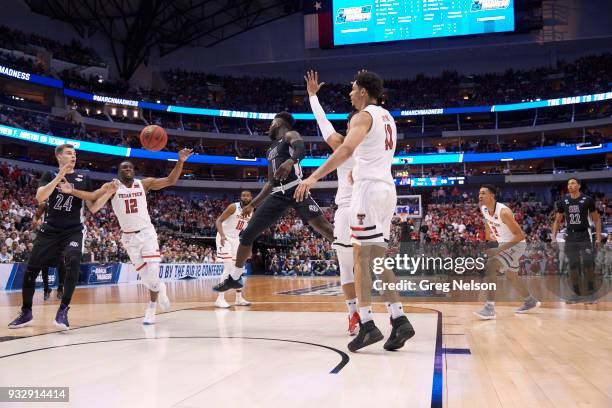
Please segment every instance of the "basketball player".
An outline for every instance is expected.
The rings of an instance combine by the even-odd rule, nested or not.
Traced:
[[[524,300],[523,305],[514,313],[523,314],[540,306],[540,302],[531,296],[527,288],[518,280],[519,262],[526,249],[525,235],[521,228],[516,221],[510,208],[496,200],[497,190],[494,185],[483,185],[479,191],[479,205],[485,221],[485,234],[486,240],[496,246],[487,250],[488,259],[485,268],[489,282],[494,282],[498,273],[508,272],[507,276],[511,284]],[[486,304],[482,310],[473,314],[484,320],[496,319],[494,296],[495,291],[488,291]]]
[[[113,183],[113,188],[101,196],[94,204],[91,209],[94,213],[104,206],[109,199],[122,231],[121,243],[128,254],[130,260],[142,277],[142,283],[149,289],[150,301],[146,309],[143,324],[148,325],[155,324],[157,300],[164,311],[169,310],[170,304],[164,282],[160,281],[159,272],[161,257],[157,234],[151,221],[147,206],[146,193],[151,190],[159,190],[176,184],[182,172],[184,163],[192,153],[192,149],[183,149],[178,152],[178,160],[175,166],[168,176],[163,178],[146,178],[141,180],[135,178],[134,165],[129,161],[125,161],[120,164],[118,171],[119,180]]]
[[[91,209],[93,202],[112,186],[108,182],[95,192],[91,192],[91,182],[88,176],[74,169],[76,162],[76,152],[73,146],[68,143],[55,147],[55,155],[59,165],[58,171],[54,173],[46,172],[41,178],[36,194],[36,198],[39,204],[47,201],[43,223],[36,235],[23,279],[22,298],[23,302],[20,315],[9,324],[9,328],[20,328],[30,325],[33,319],[32,310],[32,301],[35,290],[35,281],[42,268],[57,264],[59,255],[63,253],[66,258],[66,276],[64,284],[65,288],[60,305],[53,324],[64,330],[69,330],[68,310],[80,272],[80,266],[85,236],[84,217],[84,200]],[[72,193],[73,186],[79,188]]]
[[[332,245],[336,251],[339,265],[341,286],[344,294],[348,310],[348,335],[357,335],[360,319],[358,309],[358,304],[354,281],[353,266],[353,253],[350,234],[350,205],[352,193],[352,185],[349,179],[354,162],[352,157],[337,168],[338,189],[335,199],[337,207],[334,216],[334,240]],[[336,132],[331,122],[326,118],[325,113],[318,100],[317,93],[323,84],[318,82],[318,73],[314,71],[308,71],[305,77],[311,108],[326,143],[335,151],[343,142],[344,136]],[[348,120],[350,121],[352,113]]]
[[[58,286],[56,296],[58,300],[61,300],[63,293],[63,287],[66,271],[66,269],[63,254],[59,254],[57,267],[58,275],[57,277],[58,281]],[[44,202],[39,204],[34,215],[32,229],[34,230],[42,224],[43,220],[42,220],[45,210],[46,202]],[[50,267],[42,267],[42,276],[44,287],[44,301],[48,300],[52,291],[49,287],[49,271]]]
[[[221,282],[228,276],[236,259],[236,255],[239,244],[239,234],[246,226],[251,218],[251,214],[242,214],[242,209],[248,205],[252,200],[252,193],[246,190],[241,192],[241,196],[240,201],[229,205],[220,216],[216,219],[215,224],[217,230],[216,239],[217,255],[222,261],[224,265],[223,273],[221,277]],[[249,306],[251,303],[244,298],[242,294],[242,289],[236,289],[236,293],[235,306]],[[229,308],[230,306],[225,299],[225,292],[219,292],[214,305],[219,308]]]
[[[594,298],[587,298],[583,295],[593,296],[595,290],[595,281],[594,266],[595,256],[589,224],[589,215],[595,226],[595,242],[598,248],[601,244],[601,222],[599,213],[596,209],[594,200],[580,192],[581,184],[577,178],[570,178],[567,183],[568,194],[557,203],[556,214],[552,229],[552,237],[556,235],[562,222],[566,222],[566,233],[564,251],[567,256],[571,284],[574,294],[567,302],[571,304],[587,299],[591,302]],[[580,272],[582,268],[587,288],[584,292],[580,290]]]
[[[391,224],[396,205],[396,192],[391,170],[397,135],[395,122],[389,112],[377,104],[383,93],[383,80],[372,72],[360,71],[355,78],[350,95],[352,105],[358,112],[350,119],[350,127],[345,139],[324,164],[309,177],[301,182],[295,193],[296,200],[300,201],[308,198],[309,191],[317,181],[337,168],[353,156],[355,163],[352,173],[354,183],[350,211],[350,225],[354,256],[354,269],[356,285],[359,289],[360,332],[348,345],[349,350],[353,352],[383,339],[383,335],[374,323],[371,306],[372,279],[371,274],[374,258],[384,258],[390,234]],[[414,330],[404,313],[397,291],[384,291],[383,296],[390,305],[392,331],[384,347],[387,351],[401,348],[407,340],[414,336]],[[396,280],[392,269],[385,269],[380,278],[385,283],[391,283]]]
[[[296,121],[288,111],[276,114],[270,126],[269,135],[272,143],[267,153],[268,167],[268,180],[258,195],[250,203],[241,210],[245,216],[258,208],[247,226],[240,235],[239,243],[235,264],[226,278],[213,288],[216,292],[224,292],[230,289],[240,289],[244,285],[239,281],[245,270],[244,265],[252,250],[252,245],[255,240],[264,230],[273,225],[292,207],[304,223],[308,223],[313,229],[329,240],[333,242],[333,227],[324,216],[319,206],[311,197],[299,202],[294,199],[293,194],[302,177],[302,170],[299,162],[305,155],[305,148],[303,140],[297,131],[292,130]]]

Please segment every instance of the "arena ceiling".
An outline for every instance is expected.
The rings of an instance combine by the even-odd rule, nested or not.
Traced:
[[[120,75],[128,80],[142,62],[147,63],[151,47],[158,47],[161,57],[187,45],[192,45],[209,47],[256,27],[290,15],[301,10],[301,0],[24,0],[32,11],[70,24],[83,37],[99,33],[103,34],[110,43]]]

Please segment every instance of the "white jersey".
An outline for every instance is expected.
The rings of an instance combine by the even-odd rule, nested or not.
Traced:
[[[346,206],[350,206],[351,198],[353,190],[352,184],[350,184],[348,179],[350,171],[354,168],[354,160],[352,156],[345,162],[337,168],[338,186],[337,193],[335,198],[335,202],[338,207]]]
[[[397,131],[395,121],[389,112],[380,106],[370,105],[363,109],[372,116],[372,125],[370,130],[362,142],[356,149],[353,155],[355,159],[355,165],[353,171],[353,178],[356,182],[366,180],[380,181],[394,186],[394,182],[391,170],[392,164],[397,142]]]
[[[481,211],[484,217],[484,219],[490,230],[492,237],[498,242],[511,242],[514,235],[511,231],[509,227],[502,221],[501,217],[501,213],[503,209],[510,209],[505,205],[496,201],[495,206],[494,214],[490,214],[488,210],[487,206],[482,206]]]
[[[246,217],[242,215],[242,208],[240,202],[235,203],[236,208],[233,214],[230,215],[227,219],[222,222],[223,231],[226,237],[232,239],[238,239],[240,233],[247,225],[251,217],[252,213],[247,216]]]
[[[117,218],[122,231],[127,232],[133,232],[142,230],[153,227],[147,207],[146,194],[141,180],[134,179],[132,187],[128,187],[121,183],[119,188],[114,195],[111,201],[112,208]]]

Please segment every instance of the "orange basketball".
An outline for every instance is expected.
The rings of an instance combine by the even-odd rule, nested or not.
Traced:
[[[142,146],[146,149],[152,151],[160,151],[166,146],[168,138],[166,131],[162,127],[155,125],[150,125],[143,128],[140,134],[140,141]]]

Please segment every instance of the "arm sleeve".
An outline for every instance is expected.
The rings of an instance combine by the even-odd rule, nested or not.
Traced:
[[[325,113],[318,100],[318,98],[315,94],[315,96],[310,96],[309,99],[311,106],[312,111],[316,119],[318,125],[322,133],[324,140],[328,141],[327,140],[332,134],[336,132],[332,124],[326,117]]]
[[[52,172],[45,172],[39,181],[38,186],[41,187],[45,186],[46,185],[53,180],[54,176],[50,173]]]

